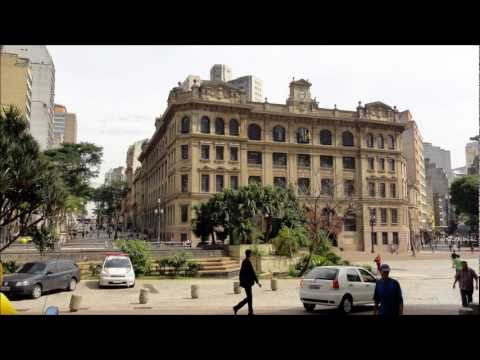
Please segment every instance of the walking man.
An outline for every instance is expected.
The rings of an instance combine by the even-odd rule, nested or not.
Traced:
[[[400,285],[398,281],[389,277],[390,267],[386,264],[382,264],[380,268],[381,279],[377,280],[374,295],[374,315],[378,315],[384,317],[398,316],[403,315],[403,298]]]
[[[375,264],[376,262],[378,272],[380,272],[380,268],[381,266],[382,260],[380,256],[380,254],[377,254],[376,258],[374,260]]]
[[[252,292],[252,288],[255,282],[260,287],[262,286],[259,282],[250,259],[252,253],[250,249],[247,249],[245,252],[246,258],[242,262],[239,277],[240,282],[240,286],[244,288],[246,294],[246,298],[241,301],[235,306],[233,308],[235,316],[238,311],[246,304],[248,303],[248,314],[253,315]]]
[[[478,290],[479,286],[478,277],[474,270],[468,267],[467,261],[462,261],[462,269],[456,274],[454,283],[453,284],[453,289],[455,289],[457,281],[458,281],[460,285],[460,289],[462,304],[463,307],[467,307],[473,300],[473,294],[474,290],[473,285],[473,280],[475,280],[475,289]]]

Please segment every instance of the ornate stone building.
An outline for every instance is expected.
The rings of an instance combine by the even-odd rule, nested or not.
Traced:
[[[168,107],[162,116],[156,119],[156,131],[148,142],[144,144],[139,159],[142,165],[135,174],[136,189],[142,189],[136,194],[138,223],[142,230],[156,237],[158,230],[163,240],[191,240],[194,244],[199,241],[191,231],[192,207],[225,188],[236,188],[254,181],[277,186],[294,185],[303,201],[309,203],[314,195],[320,197],[325,205],[333,198],[339,205],[336,209],[337,214],[344,219],[343,228],[336,239],[336,245],[346,250],[370,251],[372,242],[371,213],[375,214],[374,236],[375,248],[387,249],[391,244],[399,244],[401,252],[407,250],[409,238],[406,163],[402,150],[402,133],[406,126],[399,122],[398,110],[380,102],[357,106],[356,111],[320,108],[310,92],[311,83],[302,79],[290,82],[290,94],[285,104],[249,102],[242,90],[225,82],[217,81],[203,81],[200,85],[194,84],[190,90],[180,86],[172,89],[168,98]]]

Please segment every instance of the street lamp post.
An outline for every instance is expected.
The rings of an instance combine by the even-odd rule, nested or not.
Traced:
[[[371,230],[371,253],[374,253],[374,227],[376,219],[376,215],[375,214],[371,214],[370,220]]]
[[[157,236],[157,240],[158,246],[160,243],[160,236],[161,218],[164,211],[161,207],[161,199],[159,198],[157,199],[158,209],[155,209],[155,214],[157,214],[159,215],[158,220],[158,227]]]

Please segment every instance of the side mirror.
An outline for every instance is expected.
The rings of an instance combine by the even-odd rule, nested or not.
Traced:
[[[59,308],[55,306],[49,306],[46,310],[44,314],[45,315],[59,315]]]

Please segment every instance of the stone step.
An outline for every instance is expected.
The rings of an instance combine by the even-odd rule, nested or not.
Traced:
[[[239,270],[211,270],[207,271],[201,270],[198,272],[198,276],[203,277],[213,277],[226,278],[230,278],[238,276],[239,272]]]
[[[201,269],[203,271],[210,271],[223,270],[227,271],[234,270],[240,270],[240,268],[238,265],[228,266],[224,266],[220,265],[218,266],[210,266],[206,267],[202,266]]]

